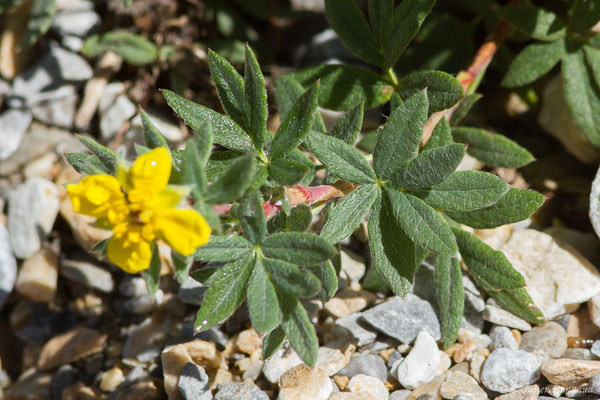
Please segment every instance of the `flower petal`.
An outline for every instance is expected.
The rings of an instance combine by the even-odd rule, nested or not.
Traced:
[[[171,172],[171,157],[169,151],[163,147],[159,147],[138,157],[135,161],[129,172],[129,179],[134,189],[139,189],[143,191],[148,191],[152,193],[158,193],[167,185]]]
[[[185,256],[191,255],[198,247],[207,243],[211,233],[211,229],[205,219],[196,210],[167,210],[158,214],[155,219],[155,225],[158,236],[172,248],[181,254]]]
[[[175,185],[167,185],[161,192],[157,194],[154,200],[153,207],[156,211],[165,210],[171,209],[176,207],[184,197],[186,197],[191,191],[191,186]]]
[[[113,221],[119,218],[126,216],[127,212],[124,193],[123,195],[120,185],[116,178],[110,175],[91,175],[82,179],[80,183],[67,185],[67,191],[71,199],[73,206],[75,212],[101,218],[107,217]]]
[[[150,243],[142,240],[135,242],[128,240],[128,235],[126,234],[120,237],[112,236],[108,242],[107,247],[107,255],[110,261],[128,273],[134,274],[149,267],[152,254]]]

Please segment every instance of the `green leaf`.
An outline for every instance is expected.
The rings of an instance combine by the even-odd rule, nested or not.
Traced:
[[[364,219],[370,210],[377,196],[377,185],[371,184],[367,185],[361,185],[352,192],[343,197],[342,199],[331,205],[327,216],[327,220],[320,234],[321,237],[332,243],[337,243],[345,239],[353,233]]]
[[[211,285],[211,279],[214,275],[219,269],[218,267],[203,267],[205,268],[198,269],[190,272],[189,276],[193,279],[205,285]]]
[[[33,44],[48,31],[52,23],[52,21],[57,9],[57,0],[34,0],[31,6],[29,17],[27,21],[25,34],[20,44],[21,49],[27,48]]]
[[[529,45],[518,54],[511,63],[501,85],[511,88],[523,86],[536,80],[551,70],[560,60],[566,56],[566,48],[564,39],[551,42],[536,43]]]
[[[287,215],[285,228],[287,231],[298,232],[303,232],[307,231],[311,224],[312,220],[312,214],[310,206],[302,204],[293,208],[288,217]]]
[[[213,275],[210,280],[211,287],[206,291],[202,305],[197,314],[194,326],[200,332],[208,329],[218,324],[232,314],[244,300],[246,296],[246,287],[253,268],[252,257],[246,257],[229,263],[216,271]]]
[[[320,88],[319,105],[329,109],[339,111],[345,111],[357,105],[361,102],[365,102],[364,108],[371,108],[386,103],[391,97],[394,92],[393,86],[388,82],[373,72],[360,68],[342,65],[323,65],[302,70],[290,75],[305,87],[306,87],[320,79]]]
[[[186,142],[186,146],[183,155],[182,170],[181,168],[182,178],[182,183],[193,186],[192,195],[195,199],[199,199],[204,194],[206,186],[206,179],[204,167],[201,162],[194,140],[191,139]]]
[[[306,364],[310,365],[314,365],[318,352],[318,339],[314,328],[305,310],[302,305],[296,297],[288,293],[281,291],[277,291],[281,312],[281,325],[292,347]]]
[[[441,216],[433,209],[421,200],[415,196],[392,189],[386,188],[385,192],[397,223],[416,245],[420,246],[437,254],[447,255],[451,256],[455,255],[458,249],[454,237],[450,228]]]
[[[433,207],[445,210],[461,212],[482,209],[495,203],[505,195],[509,189],[509,185],[500,178],[495,175],[489,173],[478,171],[458,171],[453,173],[444,181],[437,185],[435,185],[428,190],[416,191],[409,192],[417,196]]]
[[[99,144],[99,143],[92,139],[82,136],[76,136],[82,143],[86,147],[94,154],[95,154],[110,173],[116,172],[116,153],[108,148]]]
[[[246,118],[246,111],[244,79],[228,61],[214,51],[209,50],[208,55],[208,62],[210,71],[216,87],[218,96],[224,110],[227,114],[235,123],[241,127],[247,127]]]
[[[197,132],[205,122],[209,122],[213,130],[214,138],[214,142],[230,149],[236,150],[249,151],[253,149],[252,143],[249,137],[243,129],[229,118],[219,113],[201,105],[186,99],[168,90],[163,89],[162,94],[169,105],[184,122]]]
[[[348,144],[352,145],[360,133],[362,127],[364,110],[364,102],[361,102],[356,106],[345,112],[337,119],[329,135],[338,139],[342,140]]]
[[[368,2],[369,19],[373,31],[375,42],[378,44],[382,44],[389,29],[393,14],[394,8],[394,0],[372,0]]]
[[[300,144],[312,126],[316,109],[319,89],[318,83],[309,88],[302,96],[300,96],[285,119],[280,126],[270,148],[270,159],[272,160],[284,157]]]
[[[465,96],[460,102],[456,108],[454,112],[450,118],[450,124],[453,126],[457,125],[468,113],[474,105],[482,96],[481,94],[477,93],[473,93]]]
[[[254,329],[261,334],[269,332],[279,324],[279,307],[275,290],[265,271],[261,257],[255,257],[253,272],[250,277],[247,289],[247,300],[249,315]]]
[[[347,48],[364,60],[372,64],[383,66],[384,62],[383,58],[379,51],[375,38],[362,12],[356,4],[354,0],[325,0],[325,13],[330,25],[344,43]]]
[[[82,54],[87,57],[94,57],[107,51],[112,51],[119,55],[128,63],[137,66],[142,66],[153,63],[158,58],[158,49],[155,44],[140,36],[126,31],[110,31],[100,35],[93,35],[87,38],[81,50]]]
[[[308,142],[312,151],[319,160],[326,166],[329,173],[349,182],[360,183],[370,183],[375,182],[376,178],[374,171],[364,157],[355,149],[350,145],[339,139],[313,131],[308,134]]]
[[[210,204],[224,204],[232,202],[240,198],[245,191],[252,183],[255,171],[255,156],[249,152],[248,154],[238,159],[221,175],[207,188],[204,200]]]
[[[575,0],[572,5],[569,11],[569,30],[576,33],[582,33],[593,27],[600,19],[600,4],[594,0]]]
[[[263,258],[263,264],[266,272],[268,273],[269,277],[278,290],[302,298],[310,298],[317,294],[320,290],[320,282],[317,277],[310,272],[301,271],[297,265],[284,261],[268,258]]]
[[[566,28],[564,22],[553,12],[537,7],[530,5],[521,5],[519,6],[510,5],[496,9],[500,17],[507,19],[512,27],[524,34],[535,39],[547,41],[552,41],[566,37]]]
[[[425,91],[421,91],[409,98],[401,105],[392,112],[383,128],[379,133],[377,143],[374,150],[373,157],[374,170],[377,176],[381,179],[390,179],[397,169],[401,167],[408,161],[414,158],[418,155],[418,150],[425,123],[427,119],[428,100]]]
[[[398,187],[412,189],[421,189],[431,187],[441,182],[449,176],[458,166],[464,157],[465,149],[464,145],[455,143],[446,146],[433,148],[422,152],[405,166],[399,169],[392,178],[392,182]]]
[[[154,243],[152,243],[152,254],[149,268],[140,272],[145,281],[148,293],[151,299],[154,299],[155,294],[158,289],[160,282],[160,277],[161,261],[157,245]]]
[[[290,75],[279,76],[276,82],[276,89],[280,118],[282,121],[286,119],[288,114],[297,100],[305,91],[304,87]],[[312,129],[324,133],[327,131],[321,114],[317,111],[313,124]]]
[[[456,142],[464,143],[468,144],[468,152],[474,157],[493,167],[518,168],[530,163],[534,160],[533,155],[527,150],[519,145],[515,142],[500,134],[495,134],[482,129],[467,127],[456,127],[452,129],[452,134]]]
[[[583,51],[580,50],[567,55],[563,61],[562,66],[562,74],[565,99],[569,108],[574,121],[591,143],[596,146],[600,146],[600,89],[592,77],[585,63]]]
[[[525,281],[519,272],[515,270],[502,252],[495,250],[474,235],[459,228],[452,228],[460,250],[460,254],[470,273],[486,290],[495,289],[513,289],[520,288],[525,286]]]
[[[240,221],[241,227],[251,243],[256,244],[262,243],[267,233],[267,223],[261,199],[258,190],[249,190],[242,199],[237,211],[237,215]]]
[[[263,337],[262,342],[262,356],[263,360],[270,358],[282,345],[285,339],[285,333],[281,325],[279,325]]]
[[[447,73],[439,71],[416,71],[407,75],[400,80],[398,92],[404,101],[408,98],[425,89],[429,103],[429,113],[432,113],[450,108],[456,104],[464,95],[464,91],[461,84],[451,75]]]
[[[525,288],[520,288],[518,289],[513,289],[487,290],[491,296],[500,306],[519,317],[535,324],[540,324],[544,323],[544,316],[538,307],[537,307]],[[484,287],[481,283],[477,282],[479,286]]]
[[[266,124],[268,115],[267,96],[264,77],[261,71],[260,66],[251,48],[246,44],[246,51],[244,77],[245,89],[244,94],[245,98],[247,125],[247,130],[254,142],[257,150],[262,149],[266,138],[267,132]]]
[[[379,193],[368,222],[369,242],[369,248],[374,260],[374,267],[392,291],[399,296],[406,296],[412,285],[416,268],[415,255],[415,245],[398,224],[394,217],[389,201],[382,199],[381,193]]]
[[[306,269],[314,274],[319,279],[321,287],[317,297],[324,303],[326,302],[334,296],[338,289],[338,280],[336,271],[331,261],[327,259],[327,261],[306,267]]]
[[[297,232],[282,232],[271,235],[264,240],[262,250],[265,256],[303,265],[311,265],[328,260],[335,254],[335,248],[324,239],[316,235],[312,234]]]
[[[107,238],[95,244],[93,248],[89,251],[92,252],[97,253],[104,256],[106,255],[106,251],[110,238]]]
[[[226,236],[211,235],[209,241],[206,245],[199,247],[194,254],[194,259],[213,262],[221,262],[239,259],[248,257],[252,250],[252,246],[250,242],[241,236],[230,235]]]
[[[435,256],[433,264],[435,268],[434,274],[437,290],[436,292],[440,315],[441,329],[442,336],[441,340],[443,348],[449,348],[456,340],[458,335],[458,331],[461,325],[464,308],[464,290],[462,280],[462,274],[458,259],[447,256]]]
[[[504,196],[494,204],[488,207],[472,211],[461,212],[455,211],[446,211],[447,215],[454,220],[477,229],[487,229],[494,228],[501,225],[518,222],[527,218],[541,206],[545,202],[545,197],[541,194],[531,190],[527,190],[511,188]]]
[[[449,122],[444,115],[437,124],[434,129],[429,139],[426,144],[422,149],[422,152],[436,148],[446,146],[452,144],[453,142],[452,134]]]
[[[284,186],[292,186],[298,183],[310,170],[308,166],[288,158],[282,158],[271,161],[268,166],[269,176],[275,180],[278,183]]]
[[[435,0],[403,0],[396,9],[393,15],[390,27],[382,42],[385,61],[384,68],[388,68],[394,65],[418,31],[435,3]]]
[[[142,122],[144,143],[151,149],[159,147],[164,147],[168,149],[168,145],[165,139],[161,133],[158,129],[150,119],[148,115],[144,110],[140,108],[139,111],[141,118]]]
[[[596,85],[600,87],[600,49],[588,45],[584,45],[583,47],[585,54],[585,58],[594,78]]]
[[[189,256],[184,256],[172,249],[171,252],[171,259],[173,263],[176,280],[181,284],[182,284],[186,281],[189,275],[189,271],[193,262],[193,257]]]
[[[112,172],[101,162],[99,158],[95,155],[80,153],[65,153],[64,156],[68,163],[78,172],[84,175],[106,174],[110,174]]]

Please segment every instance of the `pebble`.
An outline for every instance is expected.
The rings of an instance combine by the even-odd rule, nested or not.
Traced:
[[[93,289],[106,293],[111,293],[114,289],[114,282],[111,273],[93,263],[84,261],[67,259],[61,262],[60,274],[68,279],[82,284]]]
[[[521,338],[520,349],[531,352],[536,349],[544,351],[549,356],[553,358],[559,358],[567,349],[567,336],[563,327],[555,322],[548,322],[543,325],[535,327],[530,331],[523,334]]]
[[[549,360],[542,364],[540,371],[551,383],[567,387],[574,387],[586,383],[589,379],[598,374],[600,374],[600,361],[586,360],[581,360],[565,359],[561,359]]]
[[[537,385],[530,385],[510,393],[506,394],[496,397],[496,400],[535,400],[539,399],[540,387]]]
[[[591,354],[598,358],[600,358],[600,340],[595,340],[589,350]],[[566,357],[566,356],[562,358],[573,358],[571,357]]]
[[[31,256],[41,248],[42,241],[50,233],[58,212],[59,207],[58,190],[55,184],[43,178],[35,177],[27,180],[10,191],[8,201],[9,210],[8,214],[7,225],[13,251],[16,257],[25,259]]]
[[[262,341],[260,337],[254,329],[248,329],[240,332],[236,341],[236,345],[238,349],[242,352],[250,355],[251,354],[262,347]]]
[[[479,383],[481,380],[481,371],[485,362],[487,358],[482,352],[474,352],[469,362],[469,374],[475,378]]]
[[[99,385],[100,389],[106,392],[111,392],[115,390],[121,383],[125,381],[125,376],[124,378],[123,370],[117,367],[113,367],[107,371],[102,374],[102,377]]]
[[[445,373],[420,386],[412,391],[408,399],[418,399],[422,396],[432,396],[430,397],[423,397],[427,399],[438,400],[439,393],[441,386],[446,378],[448,373]]]
[[[490,346],[490,350],[493,351],[500,348],[506,348],[514,350],[518,349],[519,345],[516,340],[510,329],[504,326],[495,325],[491,328],[490,332],[490,336],[492,340]]]
[[[397,390],[391,393],[390,392],[389,400],[406,400],[411,393],[411,391],[406,389],[400,389],[402,390]]]
[[[271,383],[277,383],[279,379],[285,372],[294,367],[303,363],[302,359],[298,355],[294,350],[290,348],[286,341],[281,348],[273,355],[269,359],[265,360],[265,363],[263,367],[263,373],[266,379]]]
[[[52,21],[52,29],[55,30],[60,37],[69,36],[86,37],[93,29],[99,25],[101,21],[99,15],[94,10],[94,4],[90,1],[79,1],[70,3],[65,7],[59,9]]]
[[[17,265],[16,260],[12,253],[9,235],[4,225],[0,221],[0,276],[3,276],[0,280],[0,311],[12,291],[16,281],[17,271]]]
[[[596,326],[600,327],[600,294],[598,294],[594,296],[587,302],[587,306],[589,314],[591,320]]]
[[[130,386],[116,396],[116,400],[163,400],[165,397],[164,391],[162,387],[162,382],[156,378],[146,378]],[[83,398],[86,400],[90,400],[97,397],[88,398]]]
[[[521,350],[514,350],[502,348],[494,351],[485,362],[481,372],[481,383],[488,389],[503,393],[508,393],[534,383],[540,378],[540,363],[536,357],[532,354]]]
[[[531,325],[526,321],[503,309],[494,305],[488,304],[485,309],[483,313],[483,319],[497,325],[518,329],[522,331],[527,331],[532,329]]]
[[[487,393],[480,387],[475,379],[469,375],[462,372],[455,372],[449,371],[446,379],[440,389],[441,396],[445,399],[454,399],[456,396],[461,394],[466,395],[472,400],[487,400]]]
[[[333,389],[333,385],[327,374],[323,371],[317,368],[310,367],[305,364],[301,364],[287,371],[280,377],[279,382],[280,390],[278,400],[327,400],[331,394]]]
[[[372,354],[368,354],[366,355],[354,355],[350,360],[348,364],[338,372],[338,375],[342,375],[351,378],[357,375],[362,374],[373,376],[384,382],[387,380],[388,373],[385,361],[380,356]]]
[[[339,318],[361,311],[374,301],[376,297],[373,293],[367,291],[359,290],[344,289],[338,292],[334,297],[324,304],[324,309],[334,317]]]
[[[544,389],[546,393],[550,394],[553,398],[558,398],[564,393],[566,389],[560,385],[550,384],[551,385],[547,385]]]
[[[76,112],[76,107],[78,103],[78,96],[76,87],[73,85],[64,85],[55,89],[45,91],[37,96],[34,104],[30,104],[29,107],[35,120],[49,125],[66,128],[70,128],[73,124]]]
[[[359,256],[348,251],[342,250],[340,252],[341,265],[340,276],[339,274],[340,285],[346,285],[342,289],[346,287],[354,288],[364,276],[366,271],[366,267],[364,261],[360,260]]]
[[[125,301],[123,305],[124,310],[128,312],[133,314],[140,315],[147,314],[151,312],[159,305],[163,303],[165,295],[162,289],[157,289],[153,297],[147,294],[142,295],[131,298]]]
[[[412,294],[409,294],[403,299],[397,296],[390,300],[374,307],[364,312],[361,319],[366,322],[374,328],[379,331],[406,344],[411,344],[421,331],[425,331],[431,335],[434,340],[439,340],[441,336],[439,321],[431,304]]]
[[[208,288],[208,286],[204,285],[197,281],[193,279],[188,279],[182,284],[181,284],[178,290],[178,297],[183,303],[200,306],[204,299],[204,295]]]
[[[56,336],[49,340],[43,347],[38,360],[37,365],[40,370],[46,370],[55,368],[61,365],[70,363],[76,361],[103,350],[106,342],[106,336],[100,334],[94,330],[84,327],[79,327]]]
[[[330,400],[376,400],[376,398],[371,394],[367,392],[347,393],[349,392],[340,392],[332,395],[329,399]]]
[[[590,393],[596,394],[600,394],[600,374],[596,374],[591,378],[587,387],[590,391]]]
[[[51,390],[52,374],[34,370],[36,368],[31,368],[26,370],[19,376],[18,380],[11,385],[6,392],[6,399],[9,400],[34,399],[48,399],[51,395]]]
[[[347,390],[354,393],[365,392],[371,394],[375,400],[388,400],[389,394],[388,390],[382,381],[375,377],[363,374],[359,374],[351,378],[347,386]]]
[[[58,265],[58,257],[51,249],[42,249],[23,262],[18,274],[15,286],[16,291],[22,295],[34,301],[44,303],[48,303],[54,299],[57,285]]]
[[[250,383],[235,382],[231,382],[222,386],[214,398],[214,400],[269,400],[268,396],[256,386]]]
[[[333,376],[348,364],[351,358],[352,354],[356,348],[353,344],[346,346],[345,352],[338,348],[329,347],[327,346],[319,348],[317,357],[315,367],[321,369],[329,376]]]
[[[102,95],[99,106],[100,122],[100,128],[102,139],[108,141],[123,128],[124,123],[135,115],[137,111],[136,107],[128,98],[124,93],[125,87],[123,83],[115,82],[107,85]]]
[[[424,330],[418,334],[412,349],[403,361],[401,362],[396,371],[396,377],[402,386],[410,389],[414,389],[427,382],[431,381],[434,377],[440,362],[439,350],[433,337]]]
[[[0,115],[0,161],[6,159],[14,153],[18,148],[22,140],[24,135],[32,121],[32,116],[31,111],[19,109],[12,109],[6,111]]]
[[[373,331],[369,325],[361,320],[363,313],[355,313],[337,319],[335,322],[335,331],[340,333],[336,336],[345,336],[349,335],[357,340],[357,346],[363,346],[374,342],[377,337],[377,333]]]
[[[53,378],[52,383],[52,393],[54,399],[62,399],[62,394],[65,389],[70,386],[74,384],[78,381],[78,374],[77,369],[68,364],[64,364],[56,372]]]
[[[203,368],[191,362],[188,362],[181,371],[179,378],[178,385],[179,390],[186,400],[210,400],[213,398],[209,383],[209,379]]]
[[[58,155],[53,152],[49,152],[29,162],[24,166],[23,171],[25,178],[40,177],[47,179],[52,179],[55,165],[59,160]]]

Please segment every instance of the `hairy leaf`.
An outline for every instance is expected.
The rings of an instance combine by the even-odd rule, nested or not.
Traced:
[[[297,100],[305,91],[304,87],[295,79],[290,75],[283,75],[278,78],[276,82],[276,91],[278,103],[278,110],[282,121],[286,119],[288,114]],[[324,133],[327,131],[321,114],[317,112],[312,126],[313,130]]]
[[[269,176],[278,183],[284,186],[292,186],[298,183],[311,169],[306,165],[288,158],[282,158],[271,161],[268,166]]]
[[[260,66],[251,48],[246,44],[245,70],[244,72],[245,92],[244,90],[247,120],[247,129],[255,144],[257,150],[262,149],[267,135],[266,126],[268,114],[267,96],[264,77],[261,71]]]
[[[119,55],[128,63],[137,66],[142,66],[153,63],[158,58],[158,48],[155,44],[136,34],[124,31],[111,31],[98,35],[92,35],[86,39],[80,53],[87,57],[94,57],[107,51],[112,51]]]
[[[145,143],[147,147],[151,149],[159,147],[163,147],[168,148],[168,145],[165,139],[161,133],[151,120],[148,115],[144,110],[140,108],[139,112],[141,117],[142,123],[144,143]]]
[[[297,232],[282,232],[271,235],[264,240],[262,250],[265,256],[274,258],[302,265],[313,265],[327,260],[333,256],[335,252],[335,248],[324,239],[316,235],[312,234]]]
[[[572,32],[579,33],[585,32],[594,26],[600,19],[600,5],[597,1],[591,0],[574,0],[568,14],[570,18],[569,24],[569,28]]]
[[[249,190],[244,197],[243,197],[237,210],[237,215],[240,221],[240,224],[245,234],[251,243],[257,244],[262,243],[267,233],[267,224],[261,199],[258,190]]]
[[[206,245],[200,247],[194,252],[194,259],[215,262],[221,262],[233,260],[241,258],[247,258],[252,250],[252,245],[244,238],[242,236],[232,235],[225,236],[211,235],[209,241]]]
[[[442,336],[441,340],[443,348],[448,348],[455,342],[461,325],[464,308],[464,290],[462,280],[462,274],[458,259],[450,256],[436,256],[433,263],[435,267],[434,275],[437,289],[436,295],[440,313],[441,330]]]
[[[464,91],[460,83],[451,75],[447,73],[439,71],[417,71],[409,74],[400,80],[398,92],[404,101],[405,100],[417,93],[426,89],[426,93],[429,101],[429,112],[431,113],[450,108],[458,102],[464,95]]]
[[[354,143],[360,132],[362,127],[364,110],[364,102],[361,103],[347,111],[337,119],[329,135],[338,139],[340,139],[350,145]]]
[[[314,274],[319,279],[321,286],[318,297],[324,304],[326,302],[334,296],[338,289],[338,280],[336,271],[331,261],[327,259],[327,261],[306,267],[306,269]]]
[[[76,153],[64,153],[65,158],[70,165],[78,172],[84,175],[106,174],[110,174],[111,172],[100,160],[97,156],[92,154]]]
[[[437,124],[434,129],[429,139],[426,144],[422,149],[422,152],[436,148],[446,146],[452,144],[453,142],[452,134],[449,122],[444,115]]]
[[[263,264],[265,269],[274,285],[281,291],[302,298],[309,298],[317,294],[320,290],[320,281],[315,275],[310,272],[305,271],[301,271],[297,265],[284,261],[268,258],[263,258]]]
[[[250,153],[238,159],[221,175],[207,188],[204,200],[210,204],[223,204],[232,202],[240,198],[245,191],[252,183],[255,171],[255,159],[254,155]]]
[[[523,86],[536,80],[551,70],[560,60],[566,56],[566,48],[564,39],[551,42],[537,43],[529,45],[518,54],[511,63],[506,75],[501,83],[503,86],[511,88]]]
[[[154,299],[155,294],[158,289],[160,282],[161,259],[159,253],[157,245],[154,243],[152,243],[152,254],[149,267],[147,270],[143,270],[141,274],[145,281],[148,293],[151,299]]]
[[[314,327],[302,305],[297,298],[289,293],[277,290],[281,313],[281,325],[289,341],[291,346],[298,354],[307,365],[314,365],[318,352],[318,339]]]
[[[539,40],[550,41],[556,40],[566,36],[566,28],[564,22],[554,13],[545,9],[530,5],[523,5],[517,6],[513,5],[509,5],[497,9],[496,11],[501,17],[506,18],[515,29],[528,36]]]
[[[115,172],[116,168],[116,153],[108,148],[100,144],[94,140],[83,136],[78,136],[78,138],[82,143],[85,146],[95,155],[98,157],[98,158],[106,168],[109,173]]]
[[[223,108],[229,117],[237,124],[241,127],[247,127],[246,118],[246,108],[244,92],[244,79],[227,60],[212,50],[208,51],[208,62],[210,71],[216,87],[218,96]]]
[[[465,151],[465,146],[461,144],[452,144],[435,148],[421,152],[417,157],[411,160],[408,164],[397,171],[392,178],[392,182],[398,187],[412,189],[419,189],[428,188],[441,182],[449,176],[458,166],[464,157]]]
[[[277,297],[274,286],[269,279],[265,271],[261,257],[256,257],[254,263],[254,267],[248,283],[247,292],[247,300],[249,315],[254,329],[261,334],[269,332],[279,324],[279,307]]]
[[[281,325],[279,325],[263,337],[262,342],[262,356],[263,360],[266,360],[272,356],[282,345],[285,339],[285,333]]]

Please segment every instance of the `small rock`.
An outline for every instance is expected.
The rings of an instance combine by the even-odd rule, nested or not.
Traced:
[[[52,90],[47,90],[37,96],[34,104],[29,105],[32,114],[35,120],[46,124],[65,128],[69,128],[73,125],[73,121],[75,117],[78,98],[76,87],[72,85],[64,85],[60,87]]]
[[[142,277],[134,277],[128,275],[119,283],[118,288],[119,293],[124,296],[130,297],[134,297],[148,294],[147,287],[145,281]]]
[[[490,345],[490,350],[493,351],[500,348],[506,348],[514,350],[518,349],[519,345],[516,340],[510,329],[504,326],[497,326],[497,325],[491,328],[490,335],[492,341]]]
[[[252,362],[244,372],[242,376],[244,380],[256,381],[260,376],[262,372],[262,369],[264,365],[264,361],[259,359],[258,360],[252,361]]]
[[[117,388],[121,383],[125,381],[125,376],[124,378],[123,370],[117,367],[114,367],[103,373],[100,383],[100,389],[106,392],[111,392]]]
[[[198,305],[196,306],[201,306],[204,299],[204,295],[209,287],[193,279],[188,279],[178,288],[178,296],[181,301],[187,304]]]
[[[164,297],[164,293],[162,289],[157,289],[153,297],[147,294],[139,296],[134,297],[125,301],[123,305],[124,310],[128,312],[133,314],[140,315],[147,314],[151,312],[159,305],[163,303]]]
[[[357,291],[349,289],[345,289],[338,292],[334,297],[324,304],[324,309],[336,318],[340,318],[360,311],[367,307],[371,303],[375,300],[375,295],[371,292],[359,290]]]
[[[88,36],[91,31],[100,24],[100,18],[98,14],[94,12],[94,4],[89,1],[78,1],[69,3],[66,7],[60,9],[54,16],[52,23],[52,29],[56,31],[58,35],[62,37],[71,35],[83,38]]]
[[[49,249],[43,249],[38,252],[23,262],[17,277],[15,287],[18,292],[24,296],[36,302],[48,303],[54,299],[56,290],[58,270],[58,258],[56,254]]]
[[[268,396],[256,386],[250,383],[230,382],[221,387],[218,393],[215,395],[214,400],[269,400]]]
[[[481,371],[486,360],[486,355],[482,354],[482,352],[474,352],[469,362],[469,374],[479,382],[481,381]]]
[[[590,393],[596,394],[600,394],[600,374],[595,374],[591,379],[587,387],[588,388],[589,388]]]
[[[445,399],[453,399],[458,395],[462,394],[473,400],[487,400],[487,393],[478,385],[477,381],[467,374],[460,372],[455,372],[449,371],[448,375],[440,389],[441,396]]]
[[[51,389],[52,375],[48,373],[37,371],[33,368],[30,368],[22,373],[16,382],[14,382],[6,392],[6,399],[9,400],[34,399],[48,399],[51,395]]]
[[[406,400],[411,393],[411,391],[406,389],[400,389],[402,390],[397,390],[391,393],[390,392],[389,400]]]
[[[600,340],[595,340],[592,345],[590,349],[590,353],[599,358],[600,358]],[[565,358],[573,358],[571,357],[562,357]]]
[[[52,381],[52,393],[54,399],[62,399],[62,394],[65,389],[70,386],[74,384],[78,381],[78,373],[76,369],[69,364],[65,364],[60,367],[55,374]]]
[[[271,383],[276,383],[285,372],[294,367],[303,363],[302,359],[298,355],[294,350],[290,348],[288,344],[284,343],[280,349],[275,354],[265,361],[263,368],[263,373],[266,379]]]
[[[567,387],[575,387],[583,384],[596,375],[600,373],[600,361],[563,359],[549,360],[542,364],[540,371],[551,383]]]
[[[320,347],[318,353],[315,367],[321,369],[329,376],[333,376],[348,364],[355,349],[355,345],[348,345],[343,353],[341,349],[326,346],[324,347]]]
[[[18,148],[24,135],[32,121],[31,111],[16,109],[6,111],[0,115],[0,161],[6,159],[15,152]]]
[[[61,262],[60,274],[70,280],[81,283],[90,288],[98,290],[105,293],[111,293],[114,288],[114,284],[112,276],[108,271],[92,263],[78,260],[68,260],[68,259]]]
[[[408,294],[404,300],[397,296],[390,300],[374,307],[364,312],[361,319],[377,330],[404,343],[408,344],[412,342],[421,331],[425,331],[431,335],[435,341],[441,338],[440,324],[433,308],[430,303],[423,300],[412,294]]]
[[[213,398],[209,383],[209,379],[203,368],[191,362],[190,362],[185,365],[180,374],[178,385],[179,390],[186,400],[210,400]]]
[[[540,388],[538,385],[530,385],[510,393],[506,394],[496,397],[496,400],[536,400],[539,398]]]
[[[567,337],[594,338],[600,334],[600,328],[591,322],[589,314],[585,308],[581,308],[574,313],[570,314],[570,318],[568,320],[568,324],[566,329]]]
[[[248,329],[240,333],[236,341],[236,345],[240,351],[247,354],[251,354],[262,347],[262,341],[261,339],[254,329]]]
[[[38,368],[41,370],[46,370],[58,367],[60,365],[67,364],[81,359],[95,353],[102,351],[105,345],[106,340],[106,336],[102,335],[91,329],[83,327],[80,327],[54,337],[47,342],[42,349],[38,361]]]
[[[147,378],[143,380],[135,383],[117,395],[116,400],[162,400],[166,397],[160,380],[156,378]]]
[[[366,267],[364,261],[360,260],[358,256],[350,252],[342,250],[340,253],[341,260],[340,283],[344,282],[345,286],[348,287],[354,288],[353,285],[357,285],[364,275],[366,270]]]
[[[336,336],[349,335],[357,340],[357,346],[363,346],[374,342],[377,337],[377,333],[373,331],[371,327],[359,319],[362,317],[362,313],[355,313],[337,319],[335,322],[336,333],[341,332]]]
[[[590,299],[587,304],[588,308],[589,315],[591,320],[596,326],[600,327],[600,294],[597,294]]]
[[[544,351],[549,356],[553,358],[561,357],[563,353],[567,350],[567,336],[565,331],[562,326],[554,322],[548,322],[543,325],[535,327],[530,331],[523,334],[521,338],[520,348],[522,350],[531,352],[536,349]]]
[[[348,364],[337,373],[339,374],[351,378],[356,375],[363,374],[377,377],[379,379],[384,383],[387,379],[387,368],[384,360],[380,356],[372,354],[365,355],[356,355],[350,358],[350,360]]]
[[[537,358],[533,354],[520,350],[514,350],[502,348],[494,351],[488,358],[485,363],[481,372],[481,382],[487,388],[502,393],[508,393],[534,383],[540,378],[540,364]]]
[[[369,393],[373,396],[375,400],[387,400],[389,396],[388,390],[382,381],[375,377],[363,374],[359,374],[354,376],[349,382],[347,386],[347,390],[354,393],[363,392]]]
[[[319,369],[310,367],[304,364],[301,364],[285,372],[281,377],[279,381],[280,390],[278,400],[327,400],[331,394],[333,389],[333,385],[326,373]]]
[[[549,394],[554,398],[558,398],[564,393],[566,389],[560,385],[550,384],[544,388],[545,392]]]
[[[531,330],[531,325],[526,321],[507,311],[493,305],[488,304],[483,312],[483,316],[484,320],[491,322],[497,325],[504,326],[517,329],[524,331]]]
[[[17,264],[12,252],[9,235],[4,225],[0,221],[0,276],[3,276],[0,280],[0,311],[12,291],[16,281],[17,271]]]
[[[25,178],[41,177],[47,179],[52,179],[53,175],[54,165],[58,162],[58,158],[57,154],[53,152],[49,152],[29,162],[24,166],[23,171]]]
[[[125,88],[124,83],[116,82],[107,85],[102,95],[99,106],[100,122],[100,128],[102,139],[109,140],[122,129],[125,122],[135,115],[137,110],[135,106],[124,93]]]
[[[407,388],[414,389],[433,379],[440,362],[440,357],[438,348],[436,343],[429,333],[422,331],[418,335],[413,348],[406,357],[400,364],[397,369],[396,376],[401,385]]]
[[[376,400],[376,398],[371,394],[367,392],[350,393],[346,392],[340,392],[332,395],[329,399],[330,400]]]
[[[439,393],[441,386],[446,378],[448,373],[445,373],[424,384],[413,390],[408,398],[409,399],[418,399],[422,398],[429,400],[437,400],[440,398]]]

